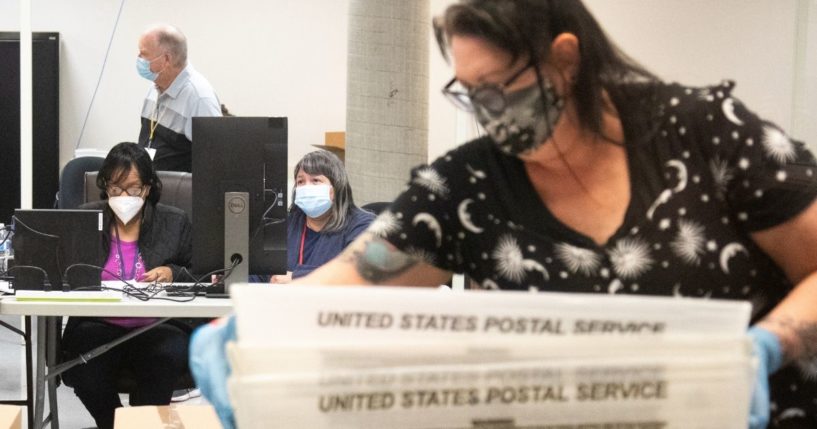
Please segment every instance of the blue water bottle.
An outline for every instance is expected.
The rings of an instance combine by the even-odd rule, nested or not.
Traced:
[[[10,244],[10,236],[3,223],[0,223],[0,273],[4,273],[7,269],[7,257],[11,248]]]

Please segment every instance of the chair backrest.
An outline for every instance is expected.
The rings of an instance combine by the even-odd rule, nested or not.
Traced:
[[[85,172],[97,172],[103,164],[104,158],[92,156],[85,156],[72,159],[65,165],[62,171],[59,184],[59,190],[57,196],[57,208],[62,209],[74,209],[84,203],[85,177]]]
[[[360,207],[363,209],[378,215],[384,210],[392,203],[389,202],[370,202]]]
[[[187,215],[192,222],[192,173],[172,171],[157,171],[157,175],[162,183],[162,194],[159,202],[182,209]],[[83,202],[100,201],[100,191],[96,185],[97,172],[90,172],[85,174],[84,198]]]

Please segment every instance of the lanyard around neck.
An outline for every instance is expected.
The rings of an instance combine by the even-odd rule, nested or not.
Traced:
[[[305,239],[307,231],[307,226],[305,221],[303,228],[300,243],[299,255],[299,259],[298,263],[299,265],[303,265],[304,257],[303,258],[304,252]]]
[[[138,265],[139,255],[138,247],[134,253],[134,257],[132,269],[130,277],[125,270],[124,259],[121,247],[121,242],[118,230],[118,226],[114,225],[115,229],[116,241],[116,245],[119,258],[118,264],[121,271],[122,280],[136,280],[136,273]]]
[[[154,137],[155,131],[159,124],[161,118],[167,110],[167,105],[159,112],[159,97],[157,94],[157,99],[150,119],[149,136],[148,143],[148,147],[151,147]],[[158,116],[156,115],[158,111]]]

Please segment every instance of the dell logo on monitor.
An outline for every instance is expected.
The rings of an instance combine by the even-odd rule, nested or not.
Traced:
[[[246,208],[246,201],[242,198],[238,197],[234,197],[229,200],[228,204],[228,208],[231,213],[235,214],[239,214],[244,212]]]

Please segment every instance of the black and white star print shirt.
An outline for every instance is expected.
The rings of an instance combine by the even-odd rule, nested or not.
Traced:
[[[731,95],[732,82],[696,89],[673,84],[635,84],[624,88],[614,100],[622,119],[631,183],[631,200],[620,228],[603,246],[562,223],[544,205],[532,185],[520,159],[502,154],[487,137],[462,145],[431,164],[414,169],[408,189],[369,228],[396,247],[442,269],[466,274],[484,289],[663,295],[750,300],[753,304],[753,319],[761,318],[784,297],[793,286],[780,269],[750,238],[749,233],[781,224],[803,211],[817,197],[817,162],[802,143],[792,140],[778,127],[757,117]],[[817,428],[817,386],[804,386],[803,378],[817,379],[817,363],[811,368],[787,368],[779,372],[773,387],[777,417],[787,410],[804,410]],[[808,389],[811,395],[788,395],[791,389]]]

